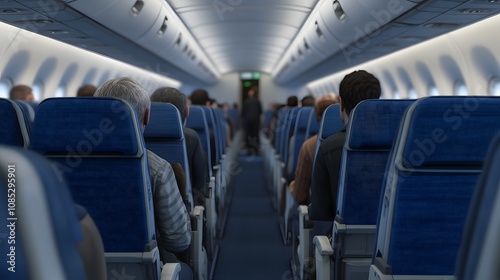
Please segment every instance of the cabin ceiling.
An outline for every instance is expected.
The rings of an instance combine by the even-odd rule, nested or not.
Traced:
[[[167,0],[168,4],[173,8],[212,61],[221,73],[246,70],[253,70],[270,73],[300,29],[317,3],[317,0],[235,0],[231,1],[183,0]]]
[[[271,74],[275,82],[292,86],[298,86],[356,65],[402,49],[495,15],[500,12],[500,0],[253,0],[45,0],[0,0],[0,21],[82,48],[114,58],[180,81],[184,83],[199,85],[216,83],[222,74],[241,71],[258,71]]]

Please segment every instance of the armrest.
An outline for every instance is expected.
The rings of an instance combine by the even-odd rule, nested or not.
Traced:
[[[312,233],[312,226],[308,226],[310,222],[308,216],[308,209],[306,205],[301,205],[298,207],[299,215],[299,246],[298,250],[299,260],[299,278],[304,280],[305,275],[308,271],[311,266],[312,258],[310,251],[310,246],[312,239],[311,235]]]
[[[320,254],[322,256],[329,256],[333,255],[333,249],[331,246],[329,239],[325,236],[315,236],[314,235],[313,242],[316,246],[316,252]]]
[[[327,237],[325,236],[315,236],[313,240],[315,247],[316,271],[317,279],[331,279],[331,267],[330,256],[332,256],[334,252]]]
[[[179,278],[179,274],[181,270],[181,265],[178,263],[167,263],[163,265],[163,266],[161,274],[161,280],[178,280]]]
[[[203,235],[203,223],[204,207],[200,206],[196,206],[193,210],[194,226],[192,223],[192,235],[190,249],[190,253],[191,257],[190,262],[196,279],[205,279],[207,272],[207,258],[206,253],[202,245]]]

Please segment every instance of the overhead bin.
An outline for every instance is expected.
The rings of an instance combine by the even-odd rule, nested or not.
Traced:
[[[96,10],[89,1],[84,1],[87,3],[86,7],[79,8],[79,11],[103,25],[129,39],[133,40],[138,38],[145,34],[154,24],[163,5],[163,2],[159,0],[150,0],[146,1],[140,0],[123,0],[119,1],[114,1],[113,5],[105,6],[101,10]]]
[[[416,3],[400,0],[376,1],[346,0],[329,0],[322,3],[319,13],[329,31],[338,39],[343,46],[347,46],[377,30],[398,17],[416,5]]]
[[[179,23],[174,21],[176,20],[165,7],[160,7],[160,12],[157,17],[153,24],[148,31],[135,41],[139,44],[142,45],[149,50],[161,56],[165,56],[167,54],[166,51],[168,49],[173,45],[180,36]],[[182,37],[180,40],[182,41]]]
[[[305,32],[305,39],[310,45],[314,49],[326,57],[331,55],[337,52],[341,49],[341,44],[337,38],[329,31],[324,21],[318,12],[313,21],[306,27]]]

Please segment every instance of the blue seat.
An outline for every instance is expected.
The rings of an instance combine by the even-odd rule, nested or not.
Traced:
[[[39,279],[43,280],[56,279],[87,279],[83,262],[77,247],[83,238],[74,204],[64,181],[60,179],[49,161],[34,152],[19,148],[1,145],[0,150],[0,165],[4,167],[4,172],[0,172],[0,218],[12,227],[5,226],[0,227],[0,249],[3,267],[0,273],[0,279]],[[8,198],[12,200],[9,207]]]
[[[0,144],[7,145],[22,147],[27,148],[29,145],[30,133],[29,123],[27,117],[26,118],[22,107],[18,103],[12,100],[0,98],[0,136]]]
[[[307,128],[306,135],[306,139],[308,139],[318,133],[320,124],[317,120],[316,115],[316,111],[314,110],[313,109],[310,113],[308,126]]]
[[[336,215],[333,227],[331,245],[326,248],[319,247],[325,240],[320,242],[318,239],[327,237],[315,237],[316,249],[316,260],[320,261],[325,256],[330,256],[331,263],[317,263],[317,269],[320,273],[331,271],[327,266],[333,262],[334,275],[329,276],[323,274],[321,279],[352,279],[353,275],[362,276],[367,279],[373,251],[379,199],[385,175],[385,170],[389,155],[403,115],[406,109],[412,104],[414,100],[382,100],[374,99],[360,102],[351,112],[346,130],[346,135],[339,175]],[[318,253],[327,251],[334,255],[322,255]]]
[[[209,174],[209,177],[212,177],[212,168],[211,161],[212,163],[211,157],[212,157],[211,153],[210,144],[210,134],[206,116],[204,110],[199,106],[190,106],[190,113],[188,117],[186,122],[186,126],[196,131],[200,139],[202,147],[206,155],[207,163],[207,170]]]
[[[28,135],[30,134],[32,126],[34,121],[35,115],[35,110],[33,106],[32,107],[33,102],[18,100],[14,100],[16,103],[20,108],[22,110],[25,122],[28,129]]]
[[[345,126],[340,118],[340,104],[332,104],[324,111],[322,119],[320,123],[316,145],[315,152],[315,158],[319,149],[320,143],[327,138],[333,135],[342,129]]]
[[[152,193],[147,154],[138,116],[134,109],[126,101],[110,98],[96,97],[94,98],[48,98],[39,104],[32,134],[31,148],[54,161],[53,167],[57,168],[59,176],[66,176],[74,201],[85,207],[93,218],[102,236],[106,256],[108,279],[121,275],[138,279],[160,279],[160,261],[156,238]]]
[[[498,252],[500,244],[500,228],[499,224],[500,218],[500,172],[500,133],[497,133],[489,148],[481,176],[477,184],[465,225],[456,266],[455,275],[457,280],[476,279],[500,279],[500,273],[498,266],[500,259]]]
[[[186,177],[186,194],[185,194],[190,206],[190,211],[194,208],[194,202],[192,192],[191,180],[189,164],[187,156],[187,151],[183,128],[183,124],[178,109],[173,105],[169,103],[158,103],[154,102],[151,104],[150,121],[146,127],[144,133],[144,137],[146,144],[146,148],[167,161],[171,163],[180,163],[184,170]]]
[[[463,228],[471,199],[489,143],[500,129],[500,97],[431,97],[419,99],[409,107],[404,116],[392,151],[387,169],[387,175],[381,194],[374,258],[370,267],[370,279],[385,279],[402,275],[409,275],[414,279],[422,279],[430,276],[453,277],[456,259]]]

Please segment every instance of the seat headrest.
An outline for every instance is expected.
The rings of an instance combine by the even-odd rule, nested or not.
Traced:
[[[146,128],[144,132],[144,137],[147,139],[173,139],[180,140],[184,138],[183,127],[179,111],[175,106],[169,103],[158,103],[154,102],[151,104],[150,121]]]
[[[407,135],[402,154],[402,162],[404,166],[417,168],[422,167],[437,167],[441,166],[470,167],[476,168],[480,167],[486,155],[488,145],[500,128],[500,97],[455,97],[439,96],[437,97],[429,97],[420,99],[410,106],[406,114],[403,133]]]
[[[84,155],[117,155],[140,156],[144,151],[139,147],[144,147],[142,133],[139,127],[139,119],[133,107],[123,100],[105,97],[81,98],[70,97],[72,98],[49,98],[40,103],[37,108],[32,134],[31,148],[44,154],[57,155],[69,155],[73,154]]]
[[[304,132],[306,131],[308,126],[310,113],[313,108],[311,107],[302,107],[298,114],[296,124],[297,130],[300,131]]]
[[[18,104],[13,101],[6,99],[0,98],[0,126],[1,144],[21,147],[25,147],[25,142],[28,142],[28,131],[26,125],[25,119],[22,111]]]
[[[332,104],[327,108],[323,114],[323,116],[320,127],[321,133],[320,138],[325,139],[341,130],[344,126],[344,125],[340,118],[340,104]]]
[[[397,135],[401,120],[405,111],[415,100],[381,100],[373,99],[363,101],[358,104],[350,114],[348,134],[346,139],[349,149],[366,149],[389,150],[391,149],[394,139]]]

